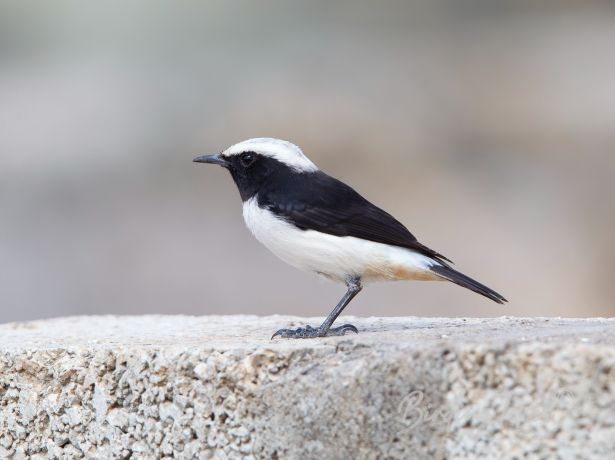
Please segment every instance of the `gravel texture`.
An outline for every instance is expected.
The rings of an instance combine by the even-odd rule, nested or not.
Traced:
[[[503,318],[481,319],[383,318],[342,318],[357,325],[361,334],[334,338],[301,340],[269,339],[277,328],[306,324],[306,319],[277,316],[142,316],[136,317],[92,316],[0,325],[0,458],[234,458],[370,459],[385,458],[613,458],[615,450],[615,319]],[[313,318],[308,322],[315,326],[322,320]]]

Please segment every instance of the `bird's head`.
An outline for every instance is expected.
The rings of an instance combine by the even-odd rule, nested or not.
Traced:
[[[253,138],[235,144],[218,154],[197,156],[193,162],[216,164],[228,169],[239,189],[241,196],[244,201],[255,195],[262,185],[275,176],[289,176],[293,174],[310,173],[318,170],[315,164],[306,157],[299,147],[287,141],[271,138]]]

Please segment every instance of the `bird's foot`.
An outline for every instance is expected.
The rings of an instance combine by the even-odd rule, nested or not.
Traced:
[[[324,332],[321,328],[314,328],[309,325],[295,329],[281,329],[275,332],[271,339],[276,337],[289,338],[310,338],[336,336],[342,336],[350,332],[358,333],[358,329],[354,326],[350,324],[345,324],[335,328],[330,328]]]

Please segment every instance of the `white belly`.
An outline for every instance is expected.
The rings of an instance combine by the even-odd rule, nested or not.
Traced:
[[[353,277],[359,277],[364,281],[413,279],[428,280],[440,279],[429,272],[429,267],[438,263],[425,256],[404,248],[373,242],[353,237],[339,237],[311,230],[301,230],[267,210],[259,208],[255,197],[243,203],[243,215],[247,226],[257,239],[282,260],[295,267],[303,270],[317,273],[337,281],[344,282]]]

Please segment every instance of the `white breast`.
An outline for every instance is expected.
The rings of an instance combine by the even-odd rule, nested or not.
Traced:
[[[358,276],[364,281],[414,279],[428,280],[439,279],[429,271],[429,267],[438,263],[425,256],[404,248],[377,243],[353,237],[339,237],[311,230],[302,230],[278,217],[271,211],[258,207],[256,196],[243,203],[243,215],[247,226],[257,239],[282,260],[295,267],[303,270],[317,273],[337,281],[344,282],[350,278]]]

